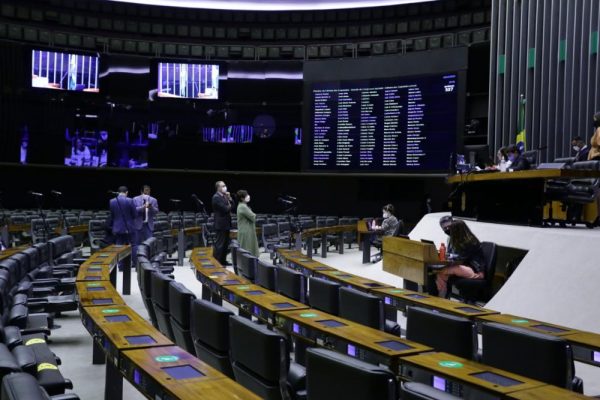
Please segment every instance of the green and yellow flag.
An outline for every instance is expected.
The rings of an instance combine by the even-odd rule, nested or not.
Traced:
[[[521,152],[525,151],[526,145],[525,115],[526,100],[523,94],[522,96],[521,94],[519,102],[519,112],[518,125],[516,139],[516,143]]]

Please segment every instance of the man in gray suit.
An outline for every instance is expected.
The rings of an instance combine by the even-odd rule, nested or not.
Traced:
[[[154,223],[154,219],[159,210],[157,199],[151,196],[151,189],[149,185],[144,185],[139,196],[134,197],[133,200],[136,210],[136,217],[134,223],[134,227],[137,233],[136,237],[137,241],[135,247],[132,251],[135,261],[135,256],[137,253],[137,246],[145,240],[153,236]]]

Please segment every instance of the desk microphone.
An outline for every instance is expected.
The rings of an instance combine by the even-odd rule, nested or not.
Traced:
[[[119,192],[114,191],[110,190],[108,190],[107,193],[117,196],[115,195],[119,195]]]
[[[62,196],[62,192],[57,191],[55,190],[51,190],[51,194],[55,195],[56,196]]]
[[[202,206],[204,206],[204,203],[200,200],[196,194],[192,194],[191,196],[193,200],[194,199],[197,202]]]
[[[33,195],[31,196],[43,197],[44,195],[42,193],[34,192],[30,190],[29,192],[28,190],[28,194]]]
[[[169,199],[170,202],[177,203],[181,202],[181,200],[179,199]]]

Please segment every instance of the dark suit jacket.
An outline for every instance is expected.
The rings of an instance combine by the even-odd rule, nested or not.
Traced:
[[[112,233],[116,234],[133,233],[135,229],[134,222],[137,212],[132,199],[124,196],[120,195],[116,198],[111,199],[109,205],[111,214],[110,218],[112,222]]]
[[[575,157],[575,161],[577,162],[582,161],[587,161],[588,159],[589,152],[590,150],[588,146],[587,145],[578,151]]]
[[[138,230],[142,228],[145,217],[144,196],[140,195],[133,198],[134,205],[136,206],[136,210],[135,229]],[[148,196],[148,200],[150,207],[148,210],[148,225],[151,230],[155,229],[154,228],[154,216],[159,212],[158,204],[157,200],[153,196]]]
[[[214,230],[231,230],[231,209],[232,205],[225,196],[215,193],[212,198],[212,208],[214,216]]]
[[[528,170],[532,167],[531,166],[529,162],[526,158],[521,155],[513,161],[508,169],[512,169],[513,171]]]

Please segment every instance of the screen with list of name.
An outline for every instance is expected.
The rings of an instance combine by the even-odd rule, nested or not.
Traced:
[[[314,82],[311,86],[311,121],[312,134],[310,148],[309,169],[318,170],[398,172],[408,172],[437,171],[447,169],[450,155],[455,149],[457,137],[458,99],[458,73],[442,73],[430,75],[375,79]]]

